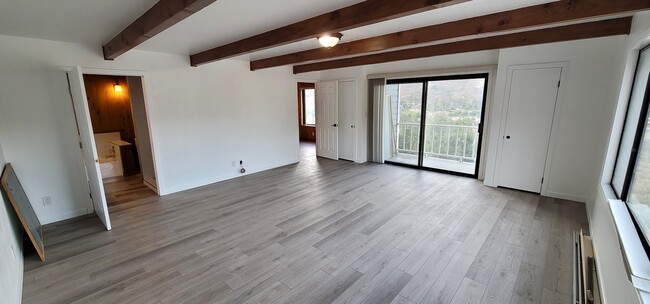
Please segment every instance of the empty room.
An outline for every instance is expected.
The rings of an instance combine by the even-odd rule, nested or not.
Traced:
[[[337,1],[239,0],[62,0],[56,1],[0,0],[0,303],[320,303],[421,304],[432,303],[565,303],[650,304],[650,145],[650,45],[650,0],[341,0]]]

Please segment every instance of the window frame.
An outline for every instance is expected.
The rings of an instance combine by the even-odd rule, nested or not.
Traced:
[[[486,119],[487,106],[489,95],[489,91],[491,83],[491,73],[487,71],[485,72],[477,71],[472,72],[448,74],[444,74],[432,76],[416,77],[390,78],[386,79],[385,85],[404,84],[422,84],[423,88],[422,97],[422,104],[421,113],[425,113],[427,109],[426,104],[428,89],[428,83],[437,81],[454,80],[484,79],[484,84],[481,108],[480,122],[478,126],[478,137],[476,157],[476,164],[474,172],[470,174],[442,169],[423,166],[422,156],[418,156],[418,164],[414,165],[390,161],[385,161],[385,163],[400,166],[413,168],[417,169],[442,173],[478,179],[482,164],[482,150],[484,138],[484,126]],[[421,116],[419,143],[419,151],[423,151],[425,136],[424,130],[426,123],[426,118]]]
[[[641,110],[634,135],[628,165],[625,171],[625,176],[622,187],[620,190],[612,186],[612,188],[616,196],[623,202],[627,202],[631,181],[637,161],[638,151],[641,141],[650,103],[650,76],[645,86],[644,95],[642,103]],[[622,139],[625,131],[625,124],[629,118],[632,95],[639,84],[633,81],[626,109],[623,128],[620,135],[619,143],[617,149],[617,156],[620,152],[623,145]],[[646,51],[650,51],[650,44],[638,50],[637,61],[633,78],[635,80],[639,72],[642,53]],[[614,164],[613,172],[617,171],[619,163]],[[613,186],[614,180],[614,174],[610,182]]]
[[[314,109],[316,105],[315,102],[315,88],[306,87],[302,87],[300,90],[301,108],[302,109],[301,114],[301,125],[306,126],[314,127],[315,125],[315,115],[314,118],[314,124],[308,124],[306,121],[306,116],[307,118],[306,111],[306,91],[309,90],[314,90]]]
[[[619,164],[615,161],[610,182],[611,188],[615,195],[624,205],[631,219],[642,246],[645,250],[646,255],[650,260],[650,246],[643,231],[638,223],[635,215],[629,207],[628,202],[632,179],[634,175],[639,156],[639,150],[648,120],[648,116],[650,108],[650,75],[645,84],[640,84],[635,81],[638,75],[642,56],[645,51],[650,52],[650,44],[639,49],[634,73],[632,86],[628,98],[625,115],[617,149],[617,160],[623,146],[623,138],[625,131],[625,125],[630,117],[630,113],[634,91],[639,85],[645,85],[643,99],[639,115],[637,121],[627,166],[624,173],[623,185],[620,191],[614,187],[614,176]]]

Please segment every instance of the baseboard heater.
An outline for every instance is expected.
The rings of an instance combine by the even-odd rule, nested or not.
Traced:
[[[578,231],[574,231],[573,236],[573,303],[578,304],[601,304],[601,299],[597,273],[593,250],[592,241],[591,237],[585,235],[582,230]]]

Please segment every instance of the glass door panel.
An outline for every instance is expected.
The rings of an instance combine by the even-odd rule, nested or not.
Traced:
[[[393,84],[389,83],[385,88],[388,108],[386,115],[388,121],[390,140],[386,143],[388,152],[386,161],[396,163],[417,166],[419,165],[420,145],[420,134],[422,117],[423,85],[421,82],[415,83],[399,83]]]
[[[477,173],[478,148],[480,144],[479,137],[479,130],[482,117],[482,112],[486,90],[486,78],[482,76],[478,78],[428,80],[427,85],[425,126],[422,167],[473,175]]]

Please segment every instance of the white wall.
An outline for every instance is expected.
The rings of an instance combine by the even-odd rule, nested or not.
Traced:
[[[26,62],[21,67],[7,66],[7,61],[12,61],[1,52],[0,67],[0,140],[3,144],[6,161],[12,163],[40,221],[44,224],[80,215],[87,213],[89,199],[80,151],[78,147],[71,102],[67,89],[66,74],[55,67],[37,67]],[[42,204],[42,196],[51,196],[53,205],[46,207]]]
[[[603,124],[606,128],[601,136],[607,140],[609,144],[601,148],[601,157],[597,163],[602,165],[586,205],[587,209],[591,232],[594,239],[594,250],[605,303],[640,303],[638,296],[627,276],[616,228],[614,224],[608,200],[615,198],[609,185],[614,167],[620,136],[622,129],[634,75],[639,48],[650,43],[650,13],[637,13],[634,18],[631,35],[618,45],[619,49],[618,54],[610,59],[615,63],[611,72],[615,77],[609,86],[610,90],[609,98],[613,101],[606,110]]]
[[[78,149],[75,122],[65,74],[58,66],[73,66],[117,70],[143,71],[156,167],[161,194],[167,194],[238,176],[238,168],[232,167],[231,162],[242,160],[250,173],[298,161],[298,138],[296,90],[296,80],[289,67],[250,72],[247,62],[227,60],[195,68],[190,67],[188,56],[138,51],[132,51],[111,62],[103,60],[100,49],[91,49],[78,44],[5,36],[0,37],[0,140],[3,144],[6,160],[14,164],[38,217],[45,224],[87,213],[89,206],[81,155]],[[53,206],[42,206],[41,197],[51,195]],[[301,78],[314,78],[319,74],[309,74]]]
[[[490,127],[486,174],[486,185],[496,185],[495,176],[500,123],[503,118],[501,114],[505,100],[506,77],[508,67],[513,65],[564,62],[569,62],[568,75],[563,75],[564,87],[563,105],[557,120],[556,138],[554,144],[553,157],[547,164],[550,168],[550,172],[545,181],[547,188],[547,195],[584,202],[591,193],[595,179],[598,174],[599,164],[606,141],[602,134],[607,132],[607,125],[602,123],[607,117],[607,113],[612,104],[610,84],[617,78],[611,72],[614,67],[613,60],[618,51],[618,47],[625,38],[621,36],[504,49],[499,52],[499,63],[492,111],[490,115],[493,122]]]
[[[183,68],[160,71],[149,75],[148,83],[151,88],[149,108],[157,161],[165,168],[159,178],[160,186],[164,194],[191,188],[238,176],[240,159],[249,173],[297,162],[299,158],[298,151],[298,135],[296,91],[296,84],[288,68],[250,72],[248,62],[227,60],[197,68]],[[236,160],[236,167],[231,166]]]
[[[380,74],[405,73],[416,72],[414,73],[453,68],[492,65],[497,64],[499,51],[495,50],[457,54],[402,61],[392,62],[367,66],[365,67],[367,75]]]
[[[22,294],[23,264],[22,241],[22,228],[11,204],[4,194],[3,190],[0,196],[0,258],[0,293],[4,303],[12,304],[21,302]],[[4,168],[5,162],[2,146],[0,146],[0,168]]]

